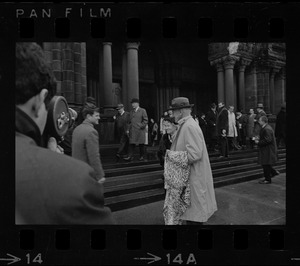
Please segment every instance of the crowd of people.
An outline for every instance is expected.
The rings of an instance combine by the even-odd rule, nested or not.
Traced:
[[[70,125],[63,141],[58,143],[52,136],[44,148],[42,139],[47,119],[49,102],[56,93],[56,84],[52,70],[47,62],[40,46],[35,43],[18,43],[16,47],[16,224],[115,224],[110,209],[104,206],[104,189],[105,175],[100,158],[98,131],[93,127],[99,123],[100,113],[93,97],[89,97],[78,112],[69,107]],[[284,105],[278,116],[276,130],[277,140],[261,103],[257,107],[257,115],[251,108],[248,115],[239,111],[235,113],[234,106],[225,107],[225,103],[214,104],[210,105],[210,110],[206,115],[201,114],[199,118],[192,116],[193,104],[189,104],[189,98],[178,97],[173,99],[168,109],[161,118],[159,127],[152,117],[148,122],[147,111],[141,107],[137,98],[131,100],[132,108],[128,113],[120,102],[116,109],[118,113],[114,117],[117,134],[120,145],[116,154],[117,159],[123,158],[126,162],[133,160],[135,147],[139,146],[139,160],[143,162],[145,155],[145,144],[159,145],[157,154],[164,169],[164,187],[166,192],[164,207],[162,213],[166,224],[174,225],[187,224],[201,224],[209,219],[217,209],[211,168],[207,147],[213,151],[219,151],[221,157],[228,157],[229,148],[239,149],[248,145],[252,149],[256,144],[259,149],[259,161],[263,167],[264,177],[260,184],[270,184],[272,176],[279,174],[272,166],[277,161],[277,147],[281,140],[286,141],[285,126],[286,111]],[[149,139],[146,139],[147,127]]]

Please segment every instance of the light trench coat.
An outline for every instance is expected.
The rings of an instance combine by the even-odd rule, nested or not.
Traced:
[[[175,151],[187,151],[189,164],[191,165],[191,171],[189,179],[190,180],[191,198],[191,204],[181,218],[183,220],[199,222],[206,222],[213,214],[217,209],[217,207],[213,183],[212,172],[203,134],[200,128],[191,115],[178,121],[179,128],[172,144],[170,150]]]
[[[236,121],[236,118],[234,113],[232,111],[232,113],[228,111],[228,132],[227,136],[230,137],[237,137],[238,133],[237,135]]]

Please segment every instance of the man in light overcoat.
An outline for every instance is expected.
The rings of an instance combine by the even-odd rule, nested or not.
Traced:
[[[139,147],[140,152],[140,156],[139,160],[141,161],[144,160],[144,147],[146,140],[146,127],[148,123],[148,118],[147,113],[145,109],[140,107],[139,104],[139,99],[135,98],[134,97],[131,101],[133,109],[130,112],[129,126],[127,132],[129,136],[129,156],[123,159],[127,161],[133,160],[134,149],[137,144]]]
[[[175,117],[175,121],[179,124],[179,127],[170,149],[172,151],[186,151],[188,155],[188,161],[191,166],[191,172],[189,178],[191,193],[191,204],[182,216],[181,219],[186,221],[186,225],[195,224],[200,224],[207,221],[217,209],[217,207],[213,182],[212,172],[204,137],[201,129],[191,115],[191,109],[194,105],[189,103],[189,99],[184,97],[173,98],[170,109],[173,110],[173,116]]]

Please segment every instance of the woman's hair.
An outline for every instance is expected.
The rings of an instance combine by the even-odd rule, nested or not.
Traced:
[[[51,99],[56,93],[56,82],[50,64],[46,60],[44,53],[41,47],[36,43],[25,42],[23,43],[17,43],[16,46],[16,97],[15,95],[16,104],[23,104],[33,97],[40,93],[41,89],[47,89],[48,93],[45,101],[46,107]]]
[[[163,121],[167,121],[173,124],[177,125],[176,121],[175,123],[175,118],[173,117],[164,117]]]

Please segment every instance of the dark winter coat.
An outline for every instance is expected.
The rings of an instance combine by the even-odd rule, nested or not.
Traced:
[[[16,174],[15,178],[16,186],[16,224],[46,224],[50,225],[57,224],[92,224],[96,225],[103,224],[112,224],[113,220],[110,210],[104,206],[103,185],[98,183],[95,179],[95,173],[93,169],[85,163],[65,155],[57,153],[45,148],[39,147],[40,132],[35,123],[23,112],[17,108],[16,115],[16,141],[15,164]]]
[[[266,116],[266,114],[262,109],[262,111],[256,114],[255,119],[256,120],[254,124],[254,133],[253,131],[254,136],[259,136],[261,128],[260,124],[258,122],[260,117],[265,116]]]
[[[124,113],[122,115],[118,113],[116,116],[115,124],[118,137],[121,138],[122,135],[126,134],[127,129],[128,131],[128,126],[130,117],[129,116],[129,112],[124,111]]]
[[[282,136],[286,136],[286,111],[282,110],[278,113],[276,120],[275,132],[275,136],[277,137]]]
[[[207,123],[205,119],[202,119],[201,117],[197,120],[199,121],[199,125],[206,140],[207,136]]]
[[[164,159],[166,152],[167,149],[170,149],[172,142],[170,140],[169,133],[168,135],[167,133],[163,135],[160,141],[159,146],[157,153],[158,159],[159,157],[160,165],[163,166],[164,166]]]
[[[220,111],[217,117],[217,132],[218,136],[221,136],[222,134],[222,130],[225,129],[226,131],[226,135],[228,132],[228,111],[224,106]]]
[[[209,110],[206,115],[205,118],[207,122],[207,135],[212,138],[217,136],[217,125],[216,127],[217,121],[217,117],[218,115],[217,110],[214,114],[213,110]]]
[[[260,137],[258,145],[259,149],[259,153],[258,160],[259,164],[264,165],[270,165],[274,164],[277,160],[277,149],[275,135],[273,130],[271,126],[267,124],[264,128],[261,128],[260,133]]]
[[[130,111],[129,133],[129,143],[132,144],[145,144],[145,141],[146,127],[148,123],[148,118],[146,110],[140,107],[139,107],[137,111],[133,110]]]

